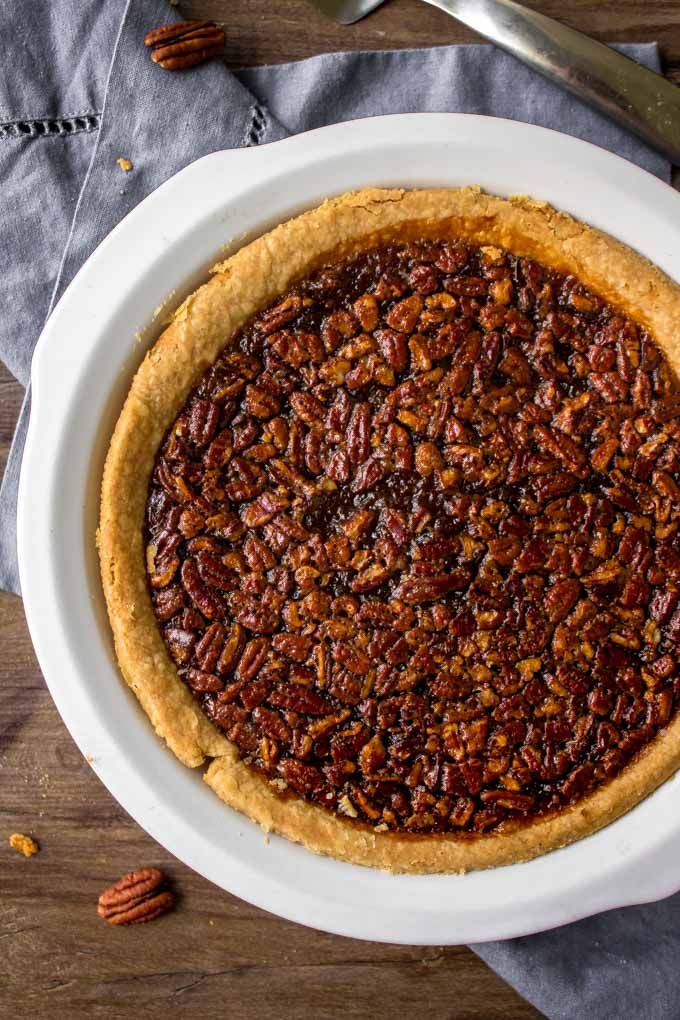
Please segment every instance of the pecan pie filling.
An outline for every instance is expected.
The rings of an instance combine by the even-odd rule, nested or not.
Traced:
[[[153,472],[147,504],[147,556],[155,615],[180,675],[211,720],[237,747],[244,761],[280,788],[383,830],[475,834],[561,810],[614,777],[670,721],[680,698],[676,648],[680,637],[680,556],[676,542],[680,508],[680,396],[665,358],[645,331],[571,278],[502,251],[448,240],[382,244],[311,274],[240,332],[202,379],[164,440]]]

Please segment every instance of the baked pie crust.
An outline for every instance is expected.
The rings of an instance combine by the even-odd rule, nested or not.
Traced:
[[[150,594],[145,554],[144,527],[150,479],[161,443],[202,376],[243,326],[301,279],[330,261],[336,263],[376,241],[402,242],[427,238],[454,238],[478,246],[495,246],[573,277],[650,332],[676,375],[680,372],[680,288],[645,259],[613,238],[527,197],[497,198],[474,188],[409,191],[368,189],[326,201],[322,206],[282,224],[214,268],[212,278],[184,302],[137,372],[114,432],[104,470],[98,540],[103,583],[120,669],[159,734],[185,766],[196,767],[211,759],[204,779],[223,800],[261,825],[311,849],[350,862],[401,872],[458,872],[525,861],[594,832],[624,813],[667,779],[680,766],[680,716],[675,716],[615,777],[573,804],[524,824],[507,823],[491,833],[474,834],[386,832],[358,819],[343,816],[288,792],[284,794],[261,773],[245,764],[238,750],[210,720],[179,675],[159,629]]]

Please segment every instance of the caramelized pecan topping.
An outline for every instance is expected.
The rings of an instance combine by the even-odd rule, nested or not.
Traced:
[[[571,278],[499,250],[446,241],[381,246],[314,274],[257,317],[207,372],[163,442],[152,477],[147,508],[149,581],[156,614],[171,657],[208,717],[235,743],[247,764],[283,787],[360,823],[393,830],[478,833],[561,809],[612,778],[670,721],[680,696],[676,649],[680,640],[680,487],[680,397],[666,361],[645,331]]]

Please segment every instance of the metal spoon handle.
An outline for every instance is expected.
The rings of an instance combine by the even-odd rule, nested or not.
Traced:
[[[447,12],[522,61],[627,128],[652,146],[668,155],[676,165],[680,165],[680,90],[660,76],[598,42],[554,20],[509,0],[425,0],[430,4]]]

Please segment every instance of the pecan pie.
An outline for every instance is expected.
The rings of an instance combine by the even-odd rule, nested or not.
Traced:
[[[400,871],[457,871],[524,860],[592,832],[627,810],[662,782],[680,764],[678,644],[680,640],[680,392],[677,385],[680,290],[658,270],[622,244],[538,202],[494,198],[474,189],[426,191],[365,191],[330,201],[247,246],[216,269],[211,281],[186,300],[137,373],[112,440],[104,476],[99,542],[103,578],[120,666],[157,730],[182,761],[193,767],[211,759],[205,778],[220,797],[267,828],[342,859]]]

